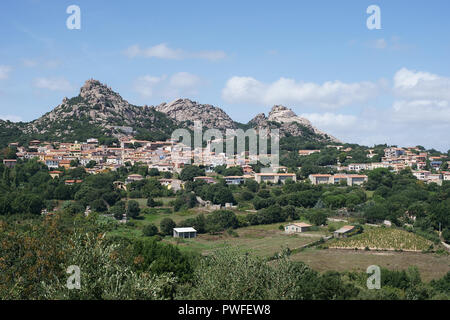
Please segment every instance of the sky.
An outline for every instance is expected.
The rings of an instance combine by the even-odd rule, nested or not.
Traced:
[[[312,124],[345,142],[358,143],[366,145],[383,144],[406,146],[420,145],[446,152],[450,147],[450,25],[448,0],[418,1],[344,0],[284,1],[244,0],[210,1],[199,0],[187,1],[124,1],[6,0],[0,2],[0,118],[15,121],[31,121],[56,107],[64,97],[77,96],[84,81],[94,78],[109,86],[134,105],[154,105],[184,98],[220,107],[236,121],[246,123],[259,113],[268,113],[273,105],[284,105],[310,120]],[[367,22],[374,12],[366,13],[371,4],[380,8],[380,29],[368,29]],[[73,24],[71,4],[80,8],[80,29],[68,29],[67,20]]]

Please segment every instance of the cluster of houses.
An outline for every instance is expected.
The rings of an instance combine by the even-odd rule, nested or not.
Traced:
[[[343,167],[339,165],[334,167],[337,171],[355,172],[356,173],[363,171],[373,170],[379,168],[387,168],[394,172],[398,172],[407,168],[411,168],[414,176],[420,180],[429,183],[433,182],[441,185],[443,181],[450,180],[450,172],[439,170],[447,157],[443,156],[432,156],[416,147],[401,148],[397,147],[390,147],[384,149],[384,157],[381,158],[381,162],[357,163],[353,163]],[[338,182],[337,180],[347,180],[347,185],[354,185],[351,180],[351,175],[337,175],[333,176],[319,175],[313,175],[310,179],[314,184],[329,183],[329,184]],[[373,149],[368,149],[367,158],[373,158],[375,154]],[[359,178],[354,174],[356,180],[366,179],[362,174]],[[306,154],[306,151],[317,152],[321,150],[300,150]],[[334,147],[339,150],[344,146],[327,146]],[[427,168],[427,162],[429,167],[428,170],[424,170]],[[344,151],[352,148],[342,149]],[[447,164],[450,165],[450,160]]]
[[[88,173],[94,174],[109,171],[113,171],[124,165],[139,163],[162,172],[181,172],[184,166],[200,158],[206,169],[206,173],[212,173],[214,168],[219,165],[239,166],[243,169],[244,176],[230,176],[224,177],[227,184],[241,184],[247,179],[253,179],[258,182],[284,183],[288,180],[296,181],[296,174],[287,172],[287,167],[280,166],[268,173],[255,173],[249,163],[268,155],[249,155],[247,151],[243,155],[228,156],[224,153],[216,153],[211,147],[210,143],[204,148],[191,148],[172,140],[154,142],[136,139],[130,136],[120,138],[117,145],[110,146],[100,145],[98,140],[93,138],[83,142],[66,143],[60,142],[42,142],[38,140],[30,141],[28,148],[12,142],[9,146],[17,148],[17,157],[21,159],[37,158],[49,167],[53,178],[61,174],[57,168],[70,168],[73,160],[83,166]],[[415,147],[409,148],[390,147],[385,149],[381,162],[359,163],[353,163],[346,166],[337,165],[333,168],[340,172],[351,172],[346,174],[315,174],[308,176],[312,184],[336,184],[345,183],[350,186],[363,184],[369,178],[359,172],[381,168],[388,168],[393,171],[397,172],[408,167],[413,168],[413,173],[420,181],[440,183],[450,179],[450,172],[439,170],[445,160],[444,156],[433,157]],[[182,182],[176,179],[160,179],[161,183],[175,191],[182,188]],[[11,168],[15,166],[17,159],[3,159],[4,166]],[[129,175],[124,185],[144,178],[139,175]],[[299,155],[306,156],[317,153],[321,150],[298,150]],[[195,180],[202,180],[208,183],[215,183],[215,179],[211,176],[195,177]],[[326,146],[347,152],[352,148],[336,145]],[[375,154],[373,149],[369,149],[367,158],[373,158]],[[81,180],[67,181],[67,184],[81,183]],[[122,184],[118,187],[126,188]]]

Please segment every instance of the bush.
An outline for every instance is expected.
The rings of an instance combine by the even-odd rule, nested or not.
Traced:
[[[91,209],[96,212],[103,212],[107,211],[107,207],[103,200],[104,199],[95,199],[91,204]]]
[[[325,225],[327,221],[327,216],[324,212],[320,211],[315,211],[317,212],[314,212],[310,215],[309,220],[314,224],[318,226],[323,225]]]
[[[246,190],[242,192],[241,197],[244,201],[248,201],[252,199],[253,199],[254,195],[252,192],[248,191],[246,191]]]
[[[450,229],[446,229],[442,232],[442,236],[444,240],[446,243],[450,243]]]
[[[128,198],[137,199],[142,198],[142,194],[141,191],[135,190],[131,191],[130,191],[128,196],[130,197]]]
[[[176,224],[172,219],[168,218],[164,218],[161,222],[160,225],[160,229],[162,234],[165,235],[171,235],[173,232],[173,228],[177,227],[176,226]]]
[[[127,216],[131,218],[135,218],[139,215],[140,211],[139,204],[138,202],[134,200],[130,200],[129,202],[128,200]]]
[[[144,227],[142,231],[144,235],[144,236],[151,237],[157,235],[158,231],[158,228],[153,224],[149,224],[145,226]]]
[[[150,207],[155,207],[157,206],[157,202],[154,201],[153,198],[148,198],[147,201],[147,206]]]

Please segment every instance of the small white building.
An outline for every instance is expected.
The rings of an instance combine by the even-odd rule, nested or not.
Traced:
[[[190,227],[186,227],[182,228],[174,228],[173,231],[173,237],[178,238],[196,238],[197,234],[197,232],[194,228]]]
[[[285,226],[285,232],[288,233],[296,233],[308,231],[309,229],[312,225],[304,223],[292,223]]]

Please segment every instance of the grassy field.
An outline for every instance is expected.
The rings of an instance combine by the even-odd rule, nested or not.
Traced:
[[[329,270],[344,271],[365,271],[369,265],[376,265],[390,269],[402,270],[414,265],[418,267],[424,281],[440,278],[450,271],[450,255],[439,255],[431,253],[395,252],[382,252],[358,250],[320,249],[310,248],[312,249],[305,249],[298,253],[292,255],[291,259],[295,261],[301,261],[307,264],[317,271],[321,272]]]
[[[326,233],[324,230],[307,232],[299,234],[287,235],[284,231],[279,229],[280,223],[275,224],[252,226],[241,228],[235,230],[237,236],[229,235],[226,231],[222,234],[218,235],[200,234],[196,239],[188,239],[178,240],[168,237],[164,240],[173,244],[177,244],[180,250],[202,252],[200,253],[207,254],[213,250],[223,246],[228,245],[242,249],[244,251],[249,251],[261,256],[271,256],[280,251],[286,247],[293,249],[297,248],[320,239]]]
[[[294,261],[303,261],[319,272],[328,270],[347,271],[355,270],[365,271],[369,265],[377,265],[391,269],[406,269],[410,266],[414,265],[418,267],[424,281],[439,278],[446,274],[450,269],[450,254],[439,255],[431,253],[420,253],[430,248],[431,242],[415,234],[394,228],[366,227],[362,234],[343,239],[333,239],[325,243],[329,247],[345,247],[347,250],[336,249],[323,249],[311,248],[294,251],[291,257]],[[287,223],[252,226],[237,229],[231,234],[224,232],[216,235],[200,234],[196,239],[175,239],[171,237],[165,237],[163,241],[177,246],[180,250],[207,254],[214,250],[227,245],[239,248],[243,251],[250,252],[260,256],[269,257],[287,247],[292,250],[316,241],[322,237],[331,234],[328,230],[328,226],[332,226],[336,229],[351,222],[329,221],[327,227],[322,227],[315,231],[288,235],[278,227]],[[192,218],[202,213],[209,214],[197,208],[179,212],[168,212],[167,205],[171,198],[158,199],[164,203],[164,208],[152,208],[153,213],[142,215],[137,219],[131,219],[132,225],[121,225],[109,235],[117,235],[135,238],[143,238],[142,230],[145,225],[152,223],[158,226],[163,218],[168,217],[178,223],[188,218]],[[146,207],[146,199],[137,199],[142,209]],[[348,250],[356,247],[362,249],[369,247],[373,251],[359,250]],[[402,250],[405,252],[388,251],[381,252],[374,249],[383,250]],[[249,213],[236,210],[235,213],[239,215]],[[406,252],[408,250],[416,250],[420,252]]]
[[[154,213],[142,215],[135,219],[131,219],[130,221],[133,225],[128,225],[122,224],[117,227],[117,229],[111,232],[110,235],[118,235],[126,237],[138,238],[143,237],[142,230],[144,226],[150,224],[155,224],[159,228],[160,223],[162,219],[166,218],[170,218],[177,223],[189,218],[193,218],[199,215],[201,213],[194,210],[191,210],[167,213],[166,208],[152,208]]]
[[[333,248],[354,248],[363,249],[367,247],[372,250],[393,250],[416,251],[421,251],[428,250],[432,244],[432,242],[418,235],[402,230],[394,228],[372,227],[366,227],[363,233],[347,238],[339,239],[335,239],[328,242],[328,247]]]

